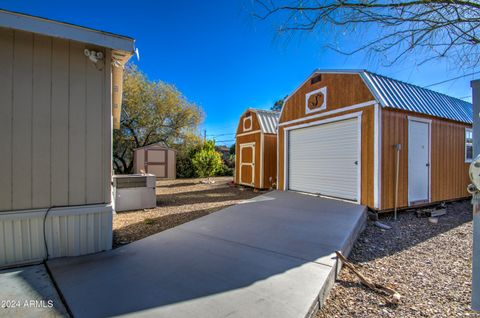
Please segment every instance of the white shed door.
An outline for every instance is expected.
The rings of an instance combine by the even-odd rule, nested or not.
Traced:
[[[355,201],[359,199],[359,182],[360,156],[359,152],[360,136],[358,118],[357,118],[292,130],[289,134],[288,172],[288,181],[289,189],[297,191],[312,193],[341,198]]]
[[[414,202],[429,202],[429,181],[430,177],[429,156],[430,149],[429,124],[430,123],[412,120],[409,123],[408,167],[408,189],[409,203]]]

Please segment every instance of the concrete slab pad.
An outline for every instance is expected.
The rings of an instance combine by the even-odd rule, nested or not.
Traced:
[[[110,252],[86,257],[50,261],[49,266],[69,306],[75,317],[100,317],[131,314],[140,314],[140,316],[173,317],[223,317],[230,315],[237,317],[250,317],[254,316],[271,317],[304,317],[311,304],[311,295],[319,292],[318,288],[326,279],[330,271],[329,267],[230,242],[224,241],[193,233],[174,229],[152,237],[147,240],[142,240]]]
[[[36,265],[0,271],[0,317],[39,317],[43,318],[50,317],[69,317],[67,312],[48,274],[44,265]]]
[[[331,257],[335,249],[348,249],[355,234],[363,225],[364,208],[358,205],[286,192],[272,192],[253,200],[221,211],[108,252],[82,257],[52,260],[48,265],[74,317],[100,317],[121,315],[149,317],[306,317],[327,294],[335,275],[335,260]]]
[[[365,222],[365,207],[348,202],[323,198],[291,192],[279,192],[275,191],[238,205],[230,207],[219,212],[179,226],[179,229],[262,248],[291,256],[332,266],[335,264],[334,251],[339,250],[348,254],[354,242],[351,234],[356,234],[355,229]]]

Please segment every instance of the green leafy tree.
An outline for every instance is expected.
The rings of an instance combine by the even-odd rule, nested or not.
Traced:
[[[284,98],[277,100],[271,108],[272,111],[280,111],[282,109],[284,102],[287,97],[286,95]]]
[[[194,154],[192,161],[197,177],[209,178],[213,176],[222,169],[223,164],[220,153],[215,150],[215,142],[211,140],[204,143],[204,144],[201,150]]]
[[[188,101],[173,85],[158,81],[151,81],[133,64],[128,64],[125,70],[124,79],[121,124],[120,130],[114,131],[113,140],[113,163],[116,173],[133,173],[133,149],[162,141],[166,146],[173,146],[194,135],[203,117],[203,111],[196,105]]]

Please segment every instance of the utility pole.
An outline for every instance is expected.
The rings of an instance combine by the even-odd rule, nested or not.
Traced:
[[[472,293],[471,306],[473,310],[480,311],[480,201],[473,199],[473,243],[472,266]],[[474,158],[479,155],[480,151],[480,80],[475,80],[471,82],[472,92],[473,114],[473,144]]]
[[[204,130],[204,140],[206,143],[207,139],[207,133],[205,128]]]

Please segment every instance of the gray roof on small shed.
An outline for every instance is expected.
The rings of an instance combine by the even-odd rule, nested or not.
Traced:
[[[359,74],[382,107],[391,108],[414,112],[457,121],[467,123],[473,123],[473,117],[472,104],[463,100],[438,92],[425,88],[364,70],[325,70],[318,69],[314,73],[320,73]]]
[[[277,111],[273,111],[257,109],[249,109],[249,110],[254,112],[257,114],[257,118],[260,124],[261,129],[263,133],[274,134],[276,133],[276,130],[278,123],[280,113]]]

